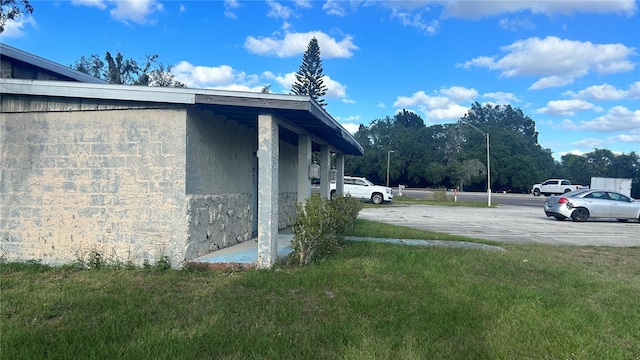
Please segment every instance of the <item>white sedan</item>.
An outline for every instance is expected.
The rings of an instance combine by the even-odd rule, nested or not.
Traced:
[[[592,189],[582,189],[569,192],[562,195],[554,196],[548,198],[544,206],[545,213],[548,217],[552,216],[558,220],[563,220],[569,218],[577,222],[583,222],[590,218],[613,218],[623,222],[633,219],[640,221],[640,202],[623,194],[616,192],[606,190]]]

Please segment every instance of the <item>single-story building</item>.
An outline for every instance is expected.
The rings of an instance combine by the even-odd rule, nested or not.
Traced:
[[[109,84],[36,56],[3,45],[1,50],[2,74],[0,81],[0,256],[8,261],[37,260],[54,265],[87,260],[99,253],[104,260],[139,265],[167,258],[175,268],[204,254],[258,237],[258,268],[270,268],[277,259],[277,230],[289,227],[295,215],[295,204],[309,198],[312,189],[309,177],[313,150],[320,152],[321,196],[328,197],[331,154],[335,156],[339,193],[342,186],[344,155],[363,155],[362,146],[310,97],[289,95],[178,88],[141,87]],[[28,78],[16,78],[16,67]]]

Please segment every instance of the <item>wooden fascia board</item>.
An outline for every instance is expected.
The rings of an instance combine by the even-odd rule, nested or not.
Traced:
[[[256,108],[269,109],[298,110],[303,110],[305,111],[309,109],[309,102],[292,99],[255,97],[249,96],[236,96],[209,94],[204,94],[200,93],[195,95],[195,102],[199,104],[203,104],[229,106],[236,106]]]

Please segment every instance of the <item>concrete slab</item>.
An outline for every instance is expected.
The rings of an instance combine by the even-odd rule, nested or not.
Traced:
[[[190,263],[203,265],[215,268],[238,267],[255,268],[257,265],[258,245],[257,238],[251,240],[222,249],[218,250],[197,258],[190,261]],[[277,241],[278,251],[278,258],[283,258],[292,252],[291,240],[293,239],[293,234],[289,233],[279,233]]]
[[[534,243],[555,245],[600,246],[631,247],[640,246],[640,225],[637,220],[624,223],[613,220],[603,220],[595,219],[582,223],[575,223],[570,220],[560,221],[545,216],[543,209],[534,207],[501,205],[495,208],[480,208],[416,205],[406,206],[384,206],[362,209],[358,218],[439,232],[495,241],[503,243]]]

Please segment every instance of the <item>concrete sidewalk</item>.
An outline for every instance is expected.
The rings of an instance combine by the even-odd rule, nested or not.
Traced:
[[[210,253],[192,260],[188,263],[199,265],[203,265],[208,267],[217,269],[238,267],[243,268],[255,268],[257,265],[258,246],[257,237],[248,241],[227,247]],[[278,257],[280,260],[292,252],[291,241],[294,235],[289,231],[286,230],[278,234]]]

